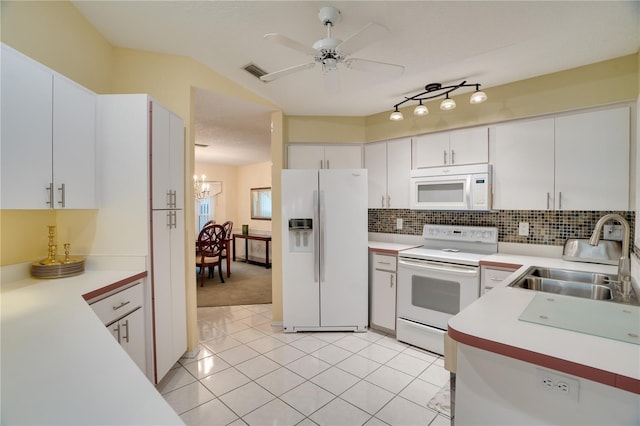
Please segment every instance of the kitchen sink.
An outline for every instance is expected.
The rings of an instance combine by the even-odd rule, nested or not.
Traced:
[[[622,301],[620,294],[616,288],[617,278],[616,274],[609,274],[531,266],[509,286],[511,287],[564,295],[589,299],[639,305],[637,297],[633,293],[630,300]]]
[[[559,269],[539,267],[533,267],[528,269],[525,275],[530,276],[565,281],[593,284],[607,285],[612,281],[617,279],[616,275],[611,275],[600,273]]]
[[[526,276],[511,285],[513,287],[518,287],[532,290],[578,297],[587,298],[598,300],[609,300],[613,299],[613,293],[611,288],[603,285],[580,282],[573,282],[547,278],[543,278],[532,276]]]

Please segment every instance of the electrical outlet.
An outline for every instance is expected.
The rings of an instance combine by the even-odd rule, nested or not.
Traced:
[[[403,229],[403,219],[401,218],[397,218],[396,221],[396,229],[401,230]]]
[[[614,240],[621,241],[623,238],[623,229],[622,225],[614,225],[608,224],[610,225],[604,225],[602,238],[606,240]]]
[[[536,370],[536,380],[537,386],[545,392],[547,392],[557,396],[564,395],[568,398],[578,401],[579,395],[579,380],[566,376],[561,375],[551,371],[538,368]]]
[[[529,223],[527,222],[519,222],[519,235],[522,236],[529,236]]]

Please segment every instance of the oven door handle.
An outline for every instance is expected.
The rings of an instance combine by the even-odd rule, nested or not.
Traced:
[[[453,273],[471,276],[478,275],[478,268],[470,266],[448,264],[446,265],[440,263],[422,260],[399,259],[398,261],[399,265],[403,265],[415,269],[428,270],[432,270],[444,272]]]

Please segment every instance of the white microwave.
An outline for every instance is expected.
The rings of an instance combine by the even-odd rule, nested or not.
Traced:
[[[474,165],[467,165],[444,167],[438,167],[412,170],[410,193],[410,209],[417,210],[490,210],[492,189],[491,182],[491,164],[476,164]]]

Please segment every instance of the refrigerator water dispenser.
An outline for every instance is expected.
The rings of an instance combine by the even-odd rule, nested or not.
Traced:
[[[289,227],[290,251],[295,252],[311,252],[313,244],[313,227],[311,218],[293,218],[289,220]]]

